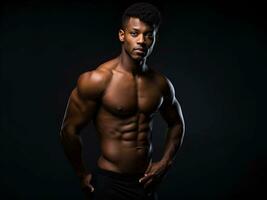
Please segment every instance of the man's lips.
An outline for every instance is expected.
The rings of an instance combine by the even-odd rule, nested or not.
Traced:
[[[143,48],[135,48],[134,51],[142,53],[146,53],[146,50]]]

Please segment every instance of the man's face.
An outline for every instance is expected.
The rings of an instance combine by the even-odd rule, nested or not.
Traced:
[[[137,60],[141,60],[149,56],[151,53],[153,49],[155,42],[156,32],[155,28],[143,22],[138,18],[135,18],[131,17],[128,21],[127,25],[124,28],[124,30],[121,29],[119,32],[119,38],[122,43],[123,47],[128,54],[132,59]]]

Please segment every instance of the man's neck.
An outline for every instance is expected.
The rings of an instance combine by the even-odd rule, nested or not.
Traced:
[[[142,59],[143,60],[137,61],[133,60],[126,52],[122,52],[119,57],[119,67],[123,70],[134,75],[142,74],[143,73],[148,70],[148,68],[146,64],[146,58]]]

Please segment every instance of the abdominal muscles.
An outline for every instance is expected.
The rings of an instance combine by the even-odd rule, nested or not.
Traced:
[[[106,120],[110,123],[101,123],[98,130],[100,138],[101,150],[101,156],[98,161],[98,165],[103,168],[110,170],[127,173],[144,172],[146,169],[151,159],[152,154],[151,131],[151,125],[150,120],[147,120],[143,117],[132,117],[125,120]]]

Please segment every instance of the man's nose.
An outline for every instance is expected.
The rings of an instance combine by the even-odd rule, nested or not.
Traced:
[[[138,43],[139,44],[143,44],[145,42],[145,38],[143,34],[140,34],[138,38],[137,44]]]

